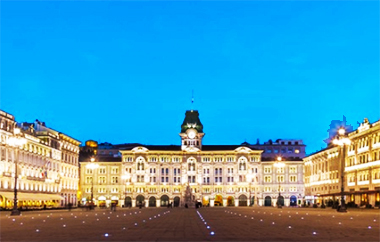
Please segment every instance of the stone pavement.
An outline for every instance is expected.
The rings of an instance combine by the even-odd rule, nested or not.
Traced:
[[[286,208],[280,209],[269,207],[216,207],[212,208],[188,209],[180,208],[166,209],[168,208],[118,209],[115,213],[105,209],[98,209],[94,211],[88,211],[77,209],[70,211],[65,210],[57,211],[41,211],[25,212],[19,217],[9,216],[10,212],[0,212],[0,241],[380,241],[380,214],[378,209],[366,210],[351,210],[347,213],[338,213],[330,208],[323,209],[303,208]]]

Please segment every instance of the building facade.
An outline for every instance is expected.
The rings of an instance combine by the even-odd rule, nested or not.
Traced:
[[[37,120],[33,123],[17,123],[13,115],[0,110],[0,125],[1,145],[0,150],[1,154],[0,167],[0,208],[11,208],[13,204],[15,180],[15,175],[17,175],[18,207],[57,207],[67,205],[68,203],[77,204],[77,194],[79,178],[79,169],[78,162],[80,142],[66,135],[45,126],[45,124]],[[15,136],[15,129],[20,129],[20,138],[24,140],[24,144],[19,148],[11,146],[8,141]]]
[[[247,142],[240,145],[204,145],[202,141],[204,136],[203,127],[197,110],[186,111],[180,134],[181,145],[150,145],[132,144],[112,145],[108,143],[99,145],[95,161],[99,166],[95,169],[89,168],[90,156],[81,160],[81,186],[82,201],[88,203],[92,190],[95,204],[106,207],[112,203],[133,207],[140,204],[147,207],[166,206],[171,203],[175,206],[183,206],[185,191],[189,185],[193,200],[200,202],[206,206],[248,206],[252,205],[269,206],[274,206],[278,201],[286,206],[295,206],[301,204],[304,195],[302,159],[291,159],[284,157],[282,162],[283,166],[277,168],[275,159],[262,160],[262,150],[253,148]],[[301,140],[288,145],[297,145],[304,153],[304,146]],[[279,144],[284,147],[289,144]]]
[[[368,119],[364,119],[359,128],[347,134],[351,142],[343,153],[343,148],[335,146],[331,144],[326,148],[304,158],[305,172],[305,189],[306,199],[311,203],[330,205],[339,202],[341,182],[341,170],[344,170],[343,176],[345,201],[350,206],[363,206],[378,207],[380,204],[380,121],[369,123]]]

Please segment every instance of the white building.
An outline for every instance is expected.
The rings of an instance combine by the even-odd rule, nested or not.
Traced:
[[[90,156],[81,161],[81,192],[83,201],[89,201],[91,196],[91,188],[94,188],[93,192],[94,202],[100,206],[116,203],[120,205],[135,206],[141,203],[147,207],[166,206],[169,202],[176,206],[183,206],[183,199],[186,186],[190,186],[194,200],[200,201],[206,206],[248,206],[257,204],[261,206],[275,206],[279,195],[279,188],[281,193],[281,202],[286,206],[301,204],[304,195],[303,178],[303,163],[301,159],[295,160],[283,160],[283,167],[275,168],[275,161],[262,161],[261,156],[263,150],[254,149],[245,144],[239,145],[204,145],[202,141],[204,136],[202,124],[199,119],[199,111],[192,110],[186,112],[184,121],[181,127],[181,145],[147,145],[129,144],[113,146],[107,143],[106,150],[97,150],[96,161],[99,167],[93,170],[86,167],[90,160]],[[114,154],[117,146],[118,154]],[[302,141],[299,141],[303,149]]]

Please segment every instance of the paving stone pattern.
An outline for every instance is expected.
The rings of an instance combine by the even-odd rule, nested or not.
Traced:
[[[86,211],[81,209],[53,211],[37,211],[23,212],[21,216],[9,216],[10,212],[4,211],[0,212],[0,241],[380,241],[380,214],[378,209],[366,210],[351,210],[346,213],[338,213],[332,209],[292,208],[285,208],[281,209],[260,207],[246,207],[242,208],[232,207],[192,209],[178,208],[169,209],[165,208],[119,209],[113,212],[105,209],[98,209],[94,211]]]

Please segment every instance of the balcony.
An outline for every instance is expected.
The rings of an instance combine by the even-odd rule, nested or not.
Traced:
[[[8,177],[12,177],[12,174],[9,172],[3,172],[3,176]]]
[[[355,150],[350,150],[352,151],[348,151],[347,155],[350,156],[356,155],[355,154]]]
[[[369,183],[368,179],[367,181],[358,181],[357,184],[360,185],[368,185]]]
[[[363,147],[358,149],[358,154],[365,152],[369,150],[369,147],[367,146]]]
[[[45,182],[45,178],[33,177],[29,176],[25,177],[29,180],[40,181]]]
[[[380,147],[380,142],[376,143],[375,142],[372,146],[373,149]]]

